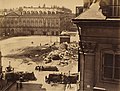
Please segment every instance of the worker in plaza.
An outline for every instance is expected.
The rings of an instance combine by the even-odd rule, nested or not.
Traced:
[[[71,81],[70,76],[70,72],[69,70],[69,74],[67,82],[68,84],[67,88],[71,88]]]

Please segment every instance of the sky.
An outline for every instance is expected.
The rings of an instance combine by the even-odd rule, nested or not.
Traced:
[[[75,12],[75,8],[76,6],[80,6],[83,5],[83,0],[0,0],[0,9],[9,8],[17,8],[21,6],[40,6],[38,5],[43,6],[44,3],[46,6],[51,6],[56,5],[60,7],[64,6],[65,7],[71,9],[74,14]]]

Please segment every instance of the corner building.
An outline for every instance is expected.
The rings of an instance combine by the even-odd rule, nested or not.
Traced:
[[[80,73],[80,86],[78,91],[120,91],[120,12],[119,14],[120,8],[120,1],[118,0],[96,0],[96,2],[93,2],[87,10],[74,19],[73,18],[73,22],[77,25],[80,36],[80,40],[79,57],[79,66],[78,70]]]

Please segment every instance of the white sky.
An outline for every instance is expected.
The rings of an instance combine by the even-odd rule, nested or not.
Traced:
[[[0,0],[0,9],[9,8],[16,8],[20,6],[40,6],[38,5],[43,6],[43,4],[46,4],[46,6],[51,6],[56,5],[62,7],[63,6],[70,9],[75,13],[75,10],[76,6],[80,6],[83,5],[83,0]]]

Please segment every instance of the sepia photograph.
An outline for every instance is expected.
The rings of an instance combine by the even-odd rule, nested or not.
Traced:
[[[120,0],[0,0],[0,91],[120,91]]]

